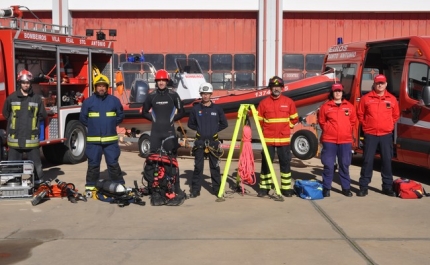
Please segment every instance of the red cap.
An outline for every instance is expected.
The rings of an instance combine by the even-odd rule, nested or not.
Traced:
[[[374,83],[386,83],[387,81],[386,77],[384,75],[380,74],[378,75],[374,78]]]
[[[340,90],[343,91],[343,85],[339,83],[336,83],[332,85],[332,91],[336,91]]]

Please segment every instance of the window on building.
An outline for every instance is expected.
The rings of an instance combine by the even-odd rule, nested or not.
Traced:
[[[285,70],[304,70],[304,55],[302,54],[284,54],[282,57],[282,68]]]
[[[234,57],[234,70],[237,71],[255,71],[255,55],[253,54],[235,54]]]
[[[144,54],[145,60],[145,61],[150,63],[153,64],[156,70],[163,69],[164,69],[164,55],[162,54]]]
[[[229,72],[224,72],[220,73],[212,73],[211,78],[211,82],[213,86],[214,89],[231,89],[232,87],[232,74]]]
[[[188,57],[194,59],[198,61],[203,72],[204,71],[209,71],[210,62],[210,58],[208,54],[189,54]]]
[[[306,71],[321,71],[324,59],[324,54],[307,54],[305,58],[305,67]]]
[[[170,72],[174,72],[175,71],[177,67],[175,63],[175,59],[178,58],[186,58],[186,55],[184,54],[166,54],[165,58],[166,64],[165,69]]]
[[[234,87],[235,89],[246,88],[255,87],[256,84],[255,79],[255,74],[252,72],[236,72],[235,74],[234,83]]]
[[[231,71],[232,69],[232,55],[230,54],[213,54],[211,57],[211,70],[214,71]]]

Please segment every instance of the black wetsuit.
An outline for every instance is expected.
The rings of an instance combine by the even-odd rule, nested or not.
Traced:
[[[152,125],[150,139],[150,152],[157,152],[161,146],[163,140],[170,136],[174,136],[174,138],[169,141],[170,146],[168,148],[174,150],[165,150],[168,151],[172,151],[173,154],[176,154],[176,150],[178,146],[178,141],[175,130],[174,122],[180,120],[185,114],[182,102],[178,94],[166,88],[162,90],[157,89],[148,95],[143,105],[143,117],[153,122]],[[166,149],[167,146],[162,147]]]

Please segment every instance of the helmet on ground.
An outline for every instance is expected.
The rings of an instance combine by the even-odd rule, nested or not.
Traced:
[[[274,76],[269,79],[269,83],[268,85],[270,88],[275,87],[284,87],[284,83],[283,79],[277,76]]]
[[[155,77],[155,81],[162,80],[170,80],[170,78],[169,74],[166,70],[162,69],[161,69],[157,71]]]
[[[213,86],[209,83],[202,83],[199,88],[199,93],[213,93]]]
[[[106,76],[102,74],[98,74],[98,75],[94,77],[93,82],[94,90],[97,84],[106,84],[108,88],[110,83],[109,80]]]
[[[17,81],[31,81],[33,80],[33,76],[31,72],[27,70],[23,69],[25,70],[21,70],[18,74]]]

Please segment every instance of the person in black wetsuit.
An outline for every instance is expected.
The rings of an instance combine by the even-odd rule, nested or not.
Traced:
[[[167,84],[170,79],[168,72],[163,69],[156,71],[155,81],[157,89],[150,93],[143,104],[143,117],[152,122],[152,125],[150,139],[150,153],[158,152],[161,147],[162,141],[168,137],[172,136],[171,140],[169,139],[163,147],[168,153],[175,155],[178,147],[178,141],[175,130],[174,122],[180,120],[185,114],[182,102],[180,96],[175,92],[167,89]]]

